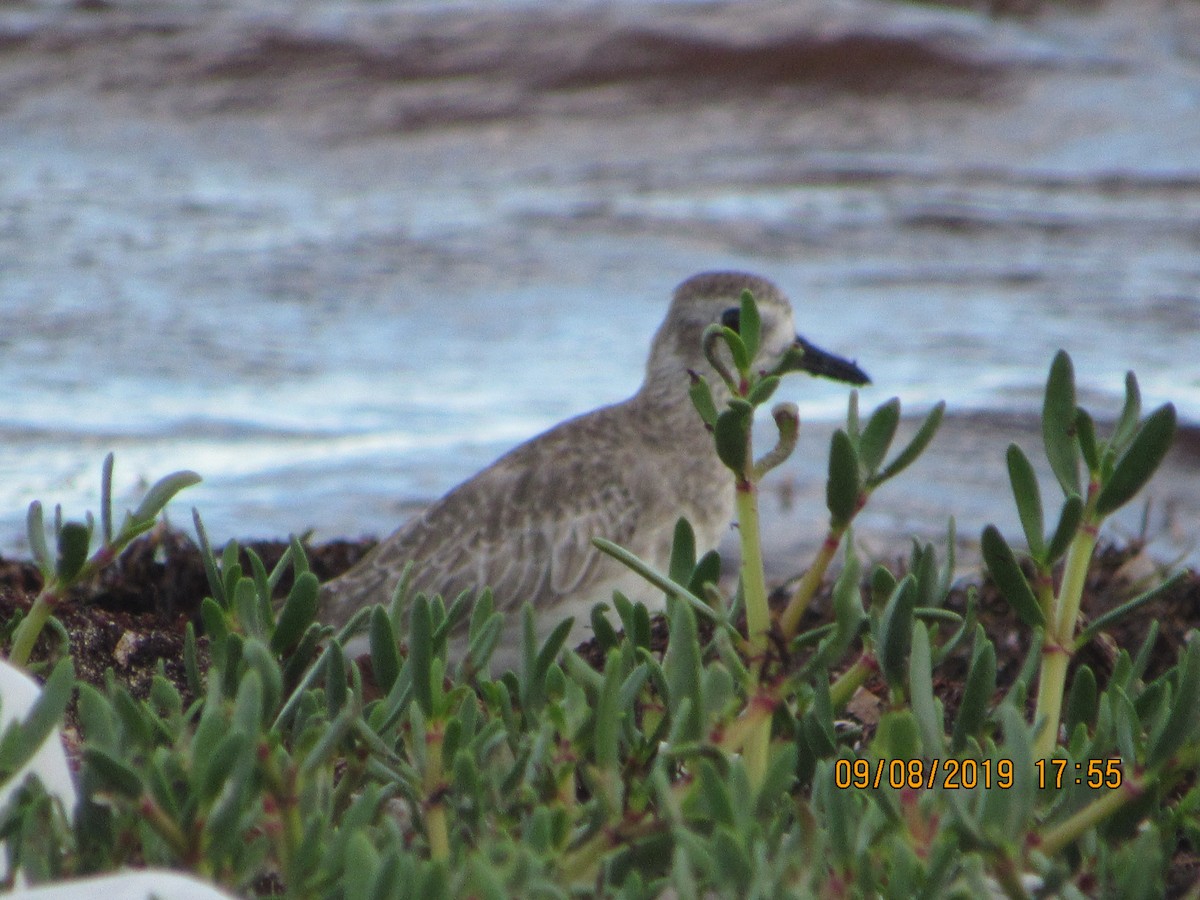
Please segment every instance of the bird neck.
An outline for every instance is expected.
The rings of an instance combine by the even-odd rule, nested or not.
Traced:
[[[689,396],[690,379],[685,368],[681,367],[677,377],[663,377],[661,373],[653,377],[648,377],[639,390],[630,400],[630,404],[639,410],[643,430],[659,432],[676,440],[691,439],[711,443],[711,437]],[[723,407],[728,397],[723,384],[716,384],[713,391],[718,407]]]

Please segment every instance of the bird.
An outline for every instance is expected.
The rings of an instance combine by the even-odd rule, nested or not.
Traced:
[[[689,519],[699,554],[715,548],[734,519],[735,480],[715,453],[713,435],[689,399],[689,386],[697,374],[706,376],[719,407],[730,395],[702,349],[702,334],[714,322],[737,328],[742,292],[752,293],[762,321],[755,368],[770,369],[794,346],[802,348],[801,369],[852,384],[870,383],[857,364],[822,350],[796,334],[790,301],[772,281],[745,272],[715,271],[693,275],[676,287],[665,318],[653,338],[641,387],[629,398],[567,420],[517,446],[440,498],[381,542],[348,571],[321,586],[318,619],[327,624],[342,626],[363,606],[387,602],[410,561],[410,588],[451,601],[463,592],[491,588],[496,609],[507,615],[494,660],[502,665],[519,659],[519,610],[527,600],[535,610],[539,641],[569,615],[576,619],[568,639],[577,642],[587,637],[590,608],[619,590],[655,610],[666,602],[662,593],[591,544],[594,537],[607,538],[665,572],[678,517]]]

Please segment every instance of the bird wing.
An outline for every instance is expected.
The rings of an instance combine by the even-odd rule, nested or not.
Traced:
[[[498,610],[513,610],[526,601],[543,610],[595,581],[602,557],[590,542],[596,535],[624,544],[633,536],[641,506],[627,475],[597,444],[575,438],[546,441],[553,433],[524,445],[455,489],[381,543],[357,567],[329,584],[328,620],[344,621],[365,604],[388,601],[406,563],[413,561],[413,588],[441,595],[448,603],[463,591],[492,587]]]

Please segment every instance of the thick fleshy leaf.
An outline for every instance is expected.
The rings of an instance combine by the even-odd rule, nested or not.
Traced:
[[[1200,640],[1193,639],[1189,644],[1178,669],[1178,679],[1170,714],[1165,726],[1157,736],[1147,755],[1146,766],[1151,768],[1168,760],[1187,741],[1195,738],[1200,717]]]
[[[694,531],[685,516],[677,519],[674,531],[668,572],[668,576],[671,580],[681,584],[686,583],[692,575],[696,561],[696,545]]]
[[[687,584],[689,591],[698,596],[703,596],[705,583],[716,585],[720,578],[721,564],[719,553],[714,550],[710,550],[699,559]]]
[[[558,623],[548,636],[539,651],[535,659],[533,675],[534,680],[540,683],[545,680],[547,671],[557,658],[574,624],[574,617],[568,617]]]
[[[802,716],[798,733],[798,749],[801,755],[802,778],[811,780],[813,769],[817,760],[826,758],[834,754],[839,745],[828,681],[820,677],[814,685],[812,704],[807,713]],[[843,751],[849,753],[848,749],[843,746]],[[806,756],[809,761],[805,763]]]
[[[618,763],[619,738],[621,725],[620,688],[622,683],[619,650],[613,649],[607,655],[603,682],[595,713],[594,740],[596,765],[602,770],[615,770]]]
[[[1154,810],[1148,808],[1159,803],[1152,794],[1146,794],[1136,803],[1132,803],[1112,819],[1111,828],[1121,834],[1137,834],[1121,850],[1121,854],[1114,859],[1113,880],[1107,894],[1114,897],[1136,898],[1136,900],[1154,900],[1165,893],[1161,885],[1165,866],[1164,849],[1172,844],[1163,837],[1163,829],[1151,820],[1146,822],[1144,830],[1135,829],[1136,823],[1148,817]]]
[[[106,696],[94,687],[84,682],[77,684],[78,696],[77,706],[82,733],[86,735],[89,746],[98,746],[113,752],[119,752],[117,718]]]
[[[1010,444],[1006,457],[1011,486],[1021,522],[1031,554],[1036,558],[1041,558],[1044,548],[1044,517],[1039,488],[1033,466],[1017,444]]]
[[[916,606],[931,608],[937,606],[940,599],[937,595],[938,574],[936,554],[931,543],[921,544],[914,540],[913,551],[910,556],[910,570],[916,578]]]
[[[1100,461],[1101,448],[1097,445],[1095,425],[1091,415],[1081,407],[1076,409],[1075,427],[1078,442],[1083,459],[1089,473],[1097,473],[1100,469]]]
[[[396,636],[392,628],[390,619],[382,606],[376,606],[372,613],[369,634],[370,653],[375,682],[381,691],[386,694],[390,691],[399,674],[401,665]]]
[[[1065,494],[1081,494],[1078,466],[1079,448],[1075,430],[1075,422],[1077,406],[1073,368],[1069,355],[1060,349],[1052,362],[1045,390],[1042,420],[1043,438],[1047,457],[1051,467]]]
[[[48,575],[51,570],[52,562],[46,539],[43,510],[42,504],[38,501],[33,501],[28,508],[27,517],[27,537],[32,555],[35,562],[44,575]]]
[[[685,587],[673,581],[627,550],[603,538],[596,537],[591,540],[593,545],[606,554],[616,559],[637,573],[649,582],[667,593],[682,597],[700,614],[715,621],[719,618],[716,612],[703,600]],[[621,606],[614,595],[614,604],[624,620]],[[625,622],[627,630],[629,623]]]
[[[270,640],[270,648],[275,654],[280,654],[296,645],[315,618],[319,601],[319,582],[312,572],[304,572],[296,580],[280,612],[278,620]]]
[[[198,510],[193,507],[192,512],[193,522],[200,547],[201,556],[212,599],[216,601],[221,608],[227,607],[228,603],[224,590],[223,582],[217,567],[215,556]]]
[[[226,732],[220,739],[215,749],[204,757],[197,757],[195,778],[198,797],[206,804],[212,801],[237,767],[236,763],[246,754],[252,751],[252,742],[249,736],[253,732],[235,731]]]
[[[803,349],[796,344],[791,344],[784,352],[776,366],[769,371],[771,375],[783,375],[792,372],[799,372],[806,371],[803,363],[804,353]]]
[[[996,687],[996,657],[994,645],[987,638],[982,626],[977,626],[973,651],[962,700],[952,733],[951,752],[956,753],[964,747],[968,737],[977,736],[986,718],[986,713]]]
[[[1176,426],[1176,412],[1173,404],[1168,403],[1153,412],[1145,421],[1126,449],[1118,459],[1111,477],[1103,486],[1096,502],[1096,514],[1102,518],[1107,516],[1133,498],[1149,480],[1164,458],[1173,440]]]
[[[1141,416],[1141,398],[1140,391],[1135,374],[1130,371],[1126,373],[1124,406],[1115,426],[1110,443],[1119,451],[1124,449],[1135,433]]]
[[[861,437],[861,433],[859,409],[859,391],[856,389],[851,391],[848,398],[847,409],[846,429],[853,442],[857,445]]]
[[[894,688],[903,685],[906,679],[907,669],[906,662],[910,651],[916,593],[914,577],[910,574],[899,582],[881,616],[877,641],[877,651],[880,667],[887,682]]]
[[[152,486],[132,515],[135,523],[155,518],[177,493],[188,487],[198,483],[203,479],[196,473],[189,470],[183,470],[165,476]]]
[[[995,526],[989,524],[982,533],[981,547],[984,558],[992,577],[1001,593],[1021,619],[1030,626],[1044,625],[1044,615],[1028,582],[1021,570],[1011,548]]]
[[[776,444],[765,454],[756,461],[753,467],[753,481],[760,482],[767,472],[783,464],[793,453],[797,443],[800,423],[798,406],[790,402],[782,402],[774,405],[772,409],[772,417],[776,426],[778,437]]]
[[[827,832],[829,849],[835,861],[849,870],[856,853],[856,825],[862,818],[861,809],[856,803],[856,792],[838,788],[834,784],[832,761],[826,760],[818,776],[820,780],[814,787],[814,795],[818,792],[825,806],[822,824]],[[850,748],[843,747],[839,754],[839,759],[851,764],[857,758]]]
[[[263,725],[274,714],[283,695],[283,676],[281,667],[264,642],[255,638],[248,638],[243,649],[243,657],[248,667],[258,673],[262,682]]]
[[[643,603],[639,602],[631,606],[631,616],[632,626],[626,634],[637,647],[649,648],[651,639],[651,628],[648,609]]]
[[[911,760],[920,756],[922,743],[920,726],[913,711],[909,709],[896,709],[885,712],[879,720],[874,738],[869,746],[872,757],[890,760]]]
[[[1164,581],[1126,602],[1105,612],[1089,623],[1076,639],[1076,646],[1081,647],[1089,641],[1098,633],[1113,626],[1118,622],[1132,614],[1144,605],[1174,589],[1187,577],[1187,571],[1180,571]],[[1157,628],[1157,619],[1150,624]],[[1142,660],[1141,664],[1144,668],[1146,660]],[[1134,674],[1133,678],[1140,677],[1140,674]]]
[[[1096,678],[1092,669],[1086,665],[1081,665],[1075,672],[1067,699],[1065,716],[1066,734],[1071,735],[1080,724],[1090,727],[1095,718],[1098,710],[1098,695]]]
[[[246,789],[254,769],[253,754],[244,754],[234,758],[235,764],[228,774],[224,789],[219,792],[213,805],[202,820],[203,845],[206,853],[218,858],[232,851],[233,846],[245,840],[239,823],[247,806],[255,797],[255,793]]]
[[[717,419],[718,413],[709,383],[704,376],[693,372],[689,372],[691,379],[689,390],[689,395],[703,422],[710,427],[714,427]]]
[[[937,591],[938,606],[944,604],[949,594],[956,567],[957,522],[954,516],[949,516],[947,522],[946,549],[946,561],[938,580]]]
[[[273,627],[275,619],[271,590],[265,566],[256,551],[247,546],[244,550],[246,556],[250,563],[251,575],[255,588],[256,601],[258,605],[258,615],[266,630],[270,631]]]
[[[926,448],[935,436],[944,416],[945,402],[940,400],[930,411],[916,434],[906,447],[869,482],[873,486],[880,484],[895,476],[912,464]]]
[[[939,757],[945,748],[944,726],[941,706],[933,693],[932,668],[932,651],[926,626],[920,622],[914,622],[911,645],[908,686],[912,712],[918,724],[922,743],[921,755],[927,757]]]
[[[1034,770],[1033,736],[1031,727],[1024,720],[1020,710],[1006,704],[997,709],[996,715],[1004,735],[1004,745],[991,757],[999,772],[1000,761],[1007,760],[1012,766],[1013,782],[1010,789],[984,790],[984,799],[980,809],[985,832],[1000,841],[1014,841],[1016,836],[1027,834],[1038,796],[1035,778],[1020,776]]]
[[[668,700],[673,718],[672,732],[678,741],[698,741],[702,733],[703,698],[701,689],[703,670],[696,618],[690,607],[676,598],[670,602],[670,638],[667,652],[662,663],[669,690]],[[689,701],[686,713],[680,707],[684,700]]]
[[[107,751],[92,744],[83,749],[83,764],[95,775],[98,782],[106,788],[126,797],[135,798],[141,795],[143,787],[141,779],[135,770]]]
[[[882,608],[894,589],[897,581],[896,577],[885,565],[877,565],[871,573],[871,583],[870,604],[876,608]]]
[[[77,576],[87,560],[91,534],[90,530],[85,524],[77,522],[65,522],[58,536],[58,550],[56,566],[56,575],[61,582],[70,582]]]
[[[858,636],[866,616],[861,597],[860,580],[861,567],[856,553],[851,550],[852,544],[847,544],[846,561],[833,589],[833,601],[835,617],[835,629],[821,643],[815,660],[822,666],[834,664],[841,659],[851,644]]]
[[[622,684],[619,699],[619,705],[621,709],[632,709],[643,687],[650,677],[651,673],[651,666],[643,662],[634,669]],[[565,678],[561,670],[556,668],[555,671]]]
[[[409,635],[409,653],[408,662],[411,667],[415,698],[425,716],[432,715],[433,690],[430,682],[432,662],[432,644],[433,630],[428,599],[423,593],[418,593],[413,601],[410,614]],[[526,615],[523,609],[522,616]]]
[[[750,367],[751,357],[739,333],[725,326],[722,330],[722,335],[730,351],[735,367],[739,373],[747,372]]]
[[[787,796],[796,780],[796,771],[798,760],[798,752],[794,743],[773,752],[768,769],[758,792],[756,813],[761,816],[768,816],[773,813],[780,797]]]
[[[756,357],[759,347],[761,328],[761,319],[753,295],[748,289],[742,293],[738,327],[738,333],[745,348],[748,357],[751,361]]]
[[[1039,669],[1042,658],[1043,637],[1045,632],[1044,628],[1036,627],[1031,630],[1029,637],[1029,647],[1011,687],[1005,696],[1003,702],[1023,710],[1028,687],[1033,681]]]
[[[306,553],[298,537],[292,535],[287,549],[281,557],[280,562],[272,572],[269,581],[273,590],[283,572],[279,568],[286,558],[293,568],[293,574],[297,577],[310,569]]]
[[[869,478],[874,475],[882,463],[894,438],[900,418],[900,402],[898,398],[892,398],[874,411],[862,432],[859,442],[859,456],[865,478]]]
[[[241,678],[235,700],[231,724],[235,729],[247,734],[257,734],[265,714],[263,681],[259,673],[256,669],[249,669]]]
[[[220,572],[223,583],[224,595],[228,603],[232,606],[235,600],[234,593],[235,588],[242,575],[242,568],[239,562],[240,548],[236,540],[230,540],[226,544],[222,553]]]
[[[1131,679],[1143,679],[1157,643],[1160,627],[1160,620],[1152,619],[1138,651],[1134,656],[1131,663]],[[1187,573],[1181,572],[1166,583],[1173,584],[1182,579]]]
[[[605,613],[606,605],[602,603],[596,603],[590,611],[590,621],[594,638],[604,653],[618,645],[619,639],[616,631],[613,627]]]
[[[1083,500],[1077,495],[1072,494],[1066,498],[1061,510],[1057,526],[1041,560],[1044,565],[1053,565],[1067,550],[1077,531],[1082,520],[1083,510]]]
[[[775,392],[781,382],[780,376],[769,375],[758,380],[752,388],[747,398],[752,405],[758,406],[766,403]]]
[[[246,634],[261,637],[265,634],[265,626],[262,621],[257,589],[253,579],[249,577],[242,577],[237,581],[233,591],[234,607],[238,620]]]
[[[719,414],[714,429],[715,444],[717,453],[722,462],[738,476],[744,475],[749,453],[750,415],[740,406],[732,406]]]
[[[101,520],[102,524],[101,539],[104,546],[110,545],[113,540],[112,501],[112,480],[114,460],[114,454],[110,451],[105,457],[102,467],[101,492]]]
[[[831,525],[836,528],[844,527],[850,522],[857,510],[861,487],[858,456],[848,435],[844,430],[838,429],[832,436],[829,458],[829,469],[826,490],[826,502],[831,515]]]

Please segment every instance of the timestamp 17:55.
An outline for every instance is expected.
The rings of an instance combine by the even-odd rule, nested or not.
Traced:
[[[1065,784],[1086,784],[1089,788],[1098,789],[1105,787],[1112,789],[1120,788],[1123,783],[1122,760],[1118,758],[1102,759],[1091,759],[1084,762],[1072,762],[1064,758],[1038,759],[1034,764],[1037,774],[1039,788],[1061,789]]]

